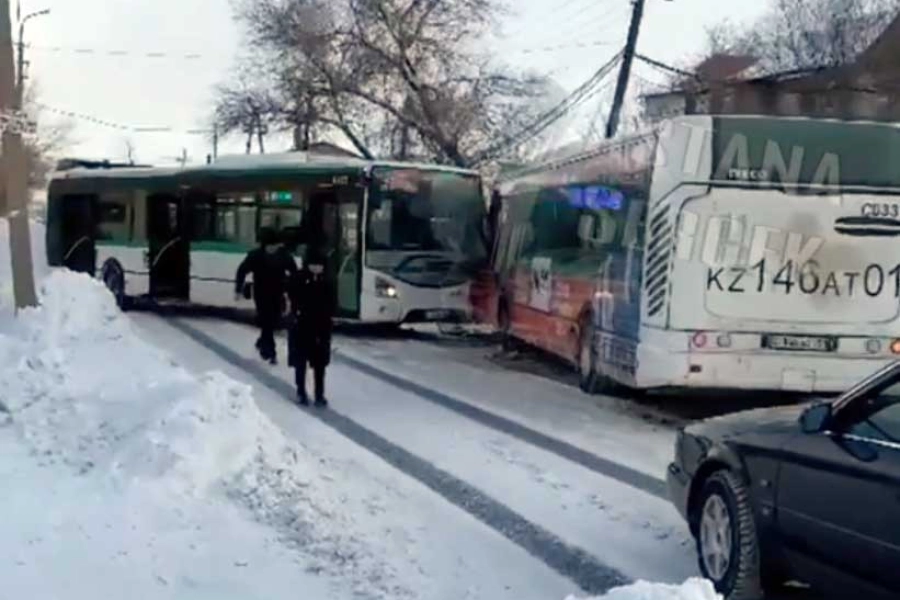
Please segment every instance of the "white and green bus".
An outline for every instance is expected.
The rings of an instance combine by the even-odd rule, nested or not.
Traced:
[[[101,278],[123,306],[135,298],[239,309],[252,309],[252,285],[236,300],[234,292],[235,271],[246,253],[256,245],[259,229],[273,227],[295,252],[299,266],[308,240],[317,239],[327,249],[329,274],[337,287],[337,317],[364,322],[389,323],[466,320],[470,315],[468,282],[487,256],[484,235],[485,205],[480,178],[476,172],[435,165],[396,163],[298,153],[278,155],[224,157],[209,165],[183,169],[128,167],[81,164],[56,172],[49,185],[46,246],[49,263]]]

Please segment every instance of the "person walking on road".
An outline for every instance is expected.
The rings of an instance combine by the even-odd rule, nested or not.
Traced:
[[[328,405],[325,395],[325,371],[330,362],[332,327],[332,318],[335,302],[333,287],[325,274],[325,261],[318,257],[308,257],[303,266],[291,279],[289,290],[292,324],[289,334],[289,364],[294,367],[298,400],[301,405],[309,405],[309,400],[306,390],[306,372],[308,363],[313,372],[315,405],[320,408]]]
[[[241,297],[247,275],[253,274],[253,296],[256,309],[257,323],[261,333],[255,345],[261,357],[272,364],[277,364],[277,354],[274,336],[275,330],[279,327],[285,307],[284,298],[289,279],[298,272],[293,257],[280,245],[277,233],[272,228],[261,228],[259,236],[260,246],[248,253],[237,270],[235,290],[236,297]]]

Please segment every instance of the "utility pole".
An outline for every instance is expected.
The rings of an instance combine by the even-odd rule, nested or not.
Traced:
[[[644,8],[645,0],[633,0],[633,9],[622,60],[613,102],[606,129],[606,138],[611,138],[615,136],[619,123],[621,110],[630,77],[630,72],[635,53]]]
[[[219,126],[217,121],[214,123],[212,145],[212,158],[214,161],[217,157],[219,138]]]
[[[0,108],[7,117],[2,136],[3,176],[8,213],[10,256],[13,278],[13,286],[16,310],[37,305],[37,299],[35,291],[28,211],[28,164],[21,131],[25,125],[22,110],[24,95],[24,30],[26,22],[32,18],[48,14],[49,10],[32,13],[20,21],[18,48],[18,72],[14,79],[12,43],[12,24],[10,20],[9,0],[0,0],[0,34],[4,38],[0,43]]]

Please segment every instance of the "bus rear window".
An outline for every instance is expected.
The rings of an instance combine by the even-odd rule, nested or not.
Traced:
[[[805,185],[888,187],[900,187],[900,171],[896,167],[900,154],[900,130],[891,125],[847,123],[801,119],[779,119],[740,117],[716,117],[714,121],[712,145],[712,162],[715,180],[724,180],[748,182],[766,182]],[[880,160],[871,160],[876,155]]]

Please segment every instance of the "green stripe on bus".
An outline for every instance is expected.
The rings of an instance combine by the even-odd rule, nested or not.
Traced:
[[[212,241],[191,242],[191,251],[201,251],[225,253],[248,253],[253,247],[248,245],[230,242]],[[137,242],[102,240],[98,240],[95,242],[98,247],[121,248],[148,248],[147,242]]]
[[[147,248],[147,242],[116,240],[98,240],[95,242],[96,246],[109,247],[117,247],[140,248]]]
[[[238,243],[215,241],[191,242],[191,251],[202,251],[226,253],[247,253],[254,247]]]

